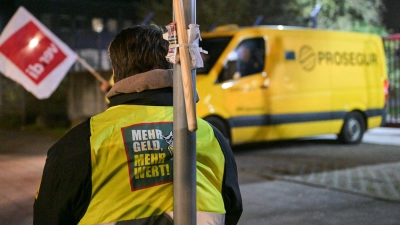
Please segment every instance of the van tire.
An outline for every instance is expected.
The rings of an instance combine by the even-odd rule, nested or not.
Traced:
[[[366,129],[366,123],[364,118],[362,114],[359,112],[353,111],[355,112],[351,112],[346,115],[344,123],[339,135],[338,136],[338,140],[343,143],[348,144],[357,144],[361,142],[363,136]]]
[[[230,135],[229,130],[227,126],[223,120],[219,118],[214,116],[210,116],[203,119],[205,120],[215,127],[221,132],[228,142],[230,144],[231,144],[230,139]]]

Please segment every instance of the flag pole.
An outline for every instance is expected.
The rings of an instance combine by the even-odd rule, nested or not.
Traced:
[[[108,84],[109,82],[105,79],[90,66],[85,60],[78,56],[77,57],[77,61],[84,67],[98,80],[103,84],[106,83]]]
[[[195,225],[197,222],[196,197],[196,132],[191,132],[189,128],[189,124],[194,125],[188,122],[189,117],[184,113],[188,109],[185,104],[189,104],[186,100],[188,91],[183,88],[190,88],[189,95],[193,102],[192,108],[194,117],[192,119],[197,122],[195,114],[195,104],[194,97],[196,69],[191,70],[185,79],[190,79],[191,83],[184,85],[181,67],[183,58],[180,58],[180,63],[174,64],[173,95],[173,104],[174,110],[173,127],[174,139],[173,143],[174,149],[173,177],[174,183],[174,216],[173,214],[174,225]],[[195,10],[195,0],[184,0],[184,3],[188,18],[193,18]],[[177,11],[173,10],[175,19],[180,13],[183,19],[183,10]],[[181,24],[177,21],[177,27],[182,26],[186,32],[187,27],[186,24]],[[182,0],[173,0],[173,5],[178,4],[182,5]],[[188,19],[189,23],[195,23],[195,19]],[[179,51],[180,57],[182,56],[180,47]],[[180,38],[178,32],[178,44]],[[197,123],[194,128],[197,129]]]
[[[188,129],[193,132],[193,131],[197,130],[197,125],[195,109],[194,96],[192,81],[191,71],[189,63],[190,61],[188,48],[187,25],[185,21],[185,17],[183,5],[182,0],[173,0],[173,6],[175,14],[175,18],[176,22],[179,48],[179,56],[180,60],[182,77],[185,102],[185,106],[188,125]]]

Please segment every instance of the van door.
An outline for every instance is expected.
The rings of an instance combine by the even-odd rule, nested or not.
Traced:
[[[265,71],[266,53],[266,44],[263,37],[247,39],[240,42],[234,50],[229,54],[225,65],[218,78],[218,85],[221,85],[224,95],[225,102],[223,103],[230,116],[229,123],[231,128],[232,142],[239,143],[251,141],[258,141],[265,140],[266,133],[261,131],[261,126],[268,124],[268,99],[266,96],[268,91],[269,79]]]

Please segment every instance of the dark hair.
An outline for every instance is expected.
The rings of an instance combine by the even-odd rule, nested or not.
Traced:
[[[165,58],[168,52],[168,48],[169,44],[167,40],[163,39],[163,31],[160,26],[152,25],[138,25],[125,29],[118,33],[109,46],[109,55],[114,72],[114,81],[117,82],[123,79],[134,75],[140,73],[146,72],[155,69],[170,69],[171,65]]]

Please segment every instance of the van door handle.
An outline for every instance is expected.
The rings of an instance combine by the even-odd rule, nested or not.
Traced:
[[[262,89],[267,89],[269,87],[270,83],[270,79],[268,78],[264,80],[262,85],[261,86]]]

